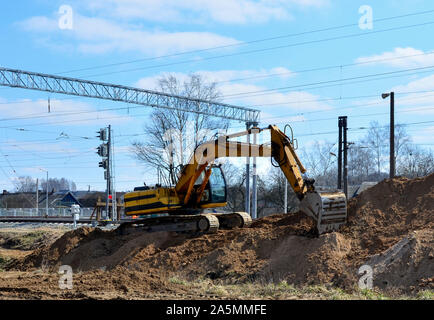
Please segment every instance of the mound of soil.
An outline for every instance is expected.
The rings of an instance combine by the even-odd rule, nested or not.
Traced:
[[[348,208],[348,225],[343,228],[343,233],[361,241],[361,247],[367,250],[369,254],[375,254],[388,248],[400,240],[411,231],[421,229],[434,227],[434,174],[424,178],[420,178],[411,180],[406,178],[397,178],[390,180],[385,180],[363,192],[357,197],[349,201]]]
[[[13,265],[13,269],[27,270],[45,267],[53,270],[62,264],[69,264],[76,271],[85,271],[81,276],[81,285],[97,288],[109,286],[123,290],[145,290],[146,286],[161,286],[162,280],[174,275],[190,279],[201,277],[224,280],[233,283],[251,281],[286,281],[297,285],[314,284],[331,284],[348,289],[356,288],[358,281],[358,268],[366,263],[374,267],[374,283],[378,288],[408,291],[430,287],[433,275],[433,241],[434,175],[412,180],[401,178],[384,181],[365,191],[349,202],[349,222],[341,231],[315,237],[312,233],[313,221],[301,214],[279,215],[258,219],[248,228],[225,231],[220,229],[217,233],[194,237],[165,232],[145,234],[139,232],[120,237],[117,233],[90,228],[83,228],[67,233],[50,246],[42,247]]]

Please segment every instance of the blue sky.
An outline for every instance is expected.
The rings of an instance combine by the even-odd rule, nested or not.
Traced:
[[[407,126],[414,142],[424,148],[432,148],[434,129],[434,68],[434,47],[431,40],[434,29],[434,10],[432,1],[422,0],[404,1],[272,0],[204,1],[194,0],[176,1],[126,0],[50,1],[2,1],[0,15],[2,49],[0,53],[0,65],[5,67],[155,89],[156,79],[165,73],[174,73],[181,79],[194,72],[199,72],[211,81],[216,81],[224,102],[261,109],[261,125],[276,124],[282,127],[290,122],[301,146],[308,148],[315,141],[336,141],[337,116],[349,116],[349,140],[356,140],[367,132],[356,128],[368,126],[373,119],[384,125],[388,124],[388,101],[380,98],[382,92],[396,91],[397,123],[422,123]],[[95,138],[97,129],[111,124],[114,130],[116,150],[116,182],[118,190],[129,190],[145,181],[149,184],[155,182],[154,173],[135,160],[129,149],[131,141],[142,138],[131,136],[140,133],[149,113],[147,107],[103,111],[108,108],[127,108],[126,104],[0,87],[0,183],[3,189],[13,190],[13,181],[19,176],[46,177],[41,169],[48,170],[51,177],[65,177],[75,181],[79,189],[104,190],[103,170],[98,167],[99,158],[94,151],[100,142]],[[359,28],[359,8],[365,5],[371,6],[374,20],[372,29]],[[72,29],[59,29],[59,9],[63,4],[72,7]],[[235,131],[244,127],[243,123],[232,122],[231,129]],[[228,47],[201,52],[197,50],[229,45]],[[51,102],[51,114],[47,113],[48,98]],[[179,52],[196,51],[190,54],[174,55]],[[265,173],[268,162],[260,162]],[[61,114],[67,112],[82,112],[74,115]]]

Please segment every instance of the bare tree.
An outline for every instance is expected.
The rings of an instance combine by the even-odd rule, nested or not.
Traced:
[[[144,126],[144,130],[146,137],[144,141],[134,141],[132,144],[132,150],[137,158],[143,161],[146,165],[161,171],[167,182],[172,184],[176,182],[176,176],[177,168],[187,163],[190,156],[198,146],[206,140],[210,139],[217,130],[226,130],[229,123],[227,120],[214,118],[203,113],[207,106],[198,102],[195,106],[195,113],[169,109],[165,110],[157,109],[153,111],[149,122]],[[200,74],[192,74],[184,82],[171,75],[163,76],[159,81],[159,86],[158,90],[163,92],[190,98],[214,101],[218,101],[220,96],[215,83],[208,83]]]
[[[233,212],[245,210],[245,183],[246,177],[245,170],[240,170],[240,168],[227,161],[222,165],[222,169],[224,173],[227,186],[227,205],[226,209]]]
[[[309,177],[315,178],[317,184],[323,186],[331,186],[336,184],[336,163],[337,165],[336,156],[336,144],[331,142],[323,142],[315,141],[312,147],[308,150],[305,148],[302,149],[302,160],[307,170]]]
[[[270,178],[266,183],[267,187],[266,186],[264,194],[258,199],[263,199],[269,212],[282,213],[284,212],[284,206],[285,182],[286,178],[281,169],[279,168],[272,168],[269,174]],[[288,212],[294,212],[299,205],[299,201],[295,193],[292,188],[288,181],[287,196],[288,206],[287,208]]]
[[[348,166],[349,184],[358,184],[369,179],[368,177],[376,171],[376,164],[373,155],[373,151],[369,148],[364,146],[358,143],[350,147],[348,151]]]
[[[362,143],[368,146],[370,150],[376,165],[377,174],[380,174],[382,169],[383,158],[387,149],[387,145],[385,143],[388,132],[389,132],[387,128],[379,125],[378,121],[372,121],[369,128],[368,132],[362,141]]]
[[[400,159],[398,166],[398,174],[405,176],[409,178],[422,177],[430,174],[434,172],[434,156],[432,150],[425,150],[421,148],[414,145],[406,145],[403,149],[403,154]]]
[[[20,176],[17,181],[14,182],[17,192],[36,192],[36,182],[32,177],[28,176]]]
[[[389,163],[384,159],[388,158],[390,149],[390,143],[388,143],[390,138],[390,130],[388,126],[382,126],[376,121],[370,122],[370,127],[368,132],[366,136],[362,139],[362,144],[368,146],[375,161],[377,173],[380,177],[383,167],[383,163]],[[411,139],[405,129],[405,126],[399,124],[395,126],[395,156],[397,160],[400,158],[405,148],[411,141]]]
[[[53,191],[59,191],[63,190],[70,191],[76,191],[76,186],[74,182],[69,180],[65,178],[59,178],[61,179],[55,178],[49,178],[48,181],[48,189],[50,192]],[[47,185],[46,180],[41,180],[41,186],[42,190],[47,190]]]
[[[399,124],[395,126],[395,135],[394,139],[395,143],[395,154],[396,158],[398,158],[406,154],[406,147],[410,144],[412,139],[411,138],[408,134],[406,130],[404,125],[400,124]]]

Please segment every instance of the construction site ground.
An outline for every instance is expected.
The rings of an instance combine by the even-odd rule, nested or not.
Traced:
[[[136,232],[121,237],[114,231],[85,227],[74,230],[56,227],[0,227],[0,299],[269,299],[434,299],[434,174],[424,178],[415,179],[397,178],[381,182],[348,203],[349,223],[338,232],[315,236],[313,232],[313,222],[302,214],[274,215],[256,220],[249,228],[219,231],[215,234],[196,236],[163,232],[155,233]],[[369,265],[373,270],[373,290],[359,289],[359,267]],[[60,265],[71,265],[73,272],[73,289],[59,289]]]

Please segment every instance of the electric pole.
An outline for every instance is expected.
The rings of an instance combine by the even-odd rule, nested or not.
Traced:
[[[37,177],[36,182],[36,214],[38,217],[39,213],[39,180]]]
[[[347,124],[347,117],[344,117],[343,139],[343,145],[344,143],[343,152],[344,154],[343,159],[343,168],[344,188],[344,192],[346,196],[347,200],[348,198],[348,151],[347,132],[348,131]]]
[[[342,189],[342,167],[343,169],[343,185],[344,193],[348,199],[348,165],[347,161],[348,157],[348,153],[347,130],[348,132],[347,123],[347,116],[341,116],[338,121],[339,129],[338,155],[338,183],[337,185],[338,189]]]
[[[338,176],[337,187],[339,190],[342,189],[342,154],[343,148],[342,135],[343,121],[343,117],[339,117],[338,122],[339,129],[339,133],[338,152]]]
[[[389,176],[391,179],[395,177],[395,135],[394,131],[395,131],[394,110],[395,105],[394,92],[389,92],[391,93],[383,93],[381,98],[385,99],[389,97],[390,95],[390,156],[389,154],[390,162],[390,171]]]
[[[110,183],[111,189],[110,187],[112,198],[112,220],[115,221],[117,220],[117,201],[114,178],[115,177],[114,164],[114,149],[113,134],[110,124],[109,127],[109,153],[110,175]]]
[[[106,176],[107,182],[107,200],[106,205],[107,215],[109,219],[109,220],[113,220],[112,213],[110,210],[110,204],[112,196],[111,193],[111,127],[109,124],[108,128],[108,132],[107,151],[107,157],[108,163]]]
[[[252,219],[257,219],[257,166],[257,156],[259,156],[258,151],[260,150],[255,147],[251,148],[250,146],[249,148],[250,152],[249,153],[253,153],[251,155],[253,158],[253,162],[252,189]],[[256,146],[257,142],[257,133],[260,131],[256,128],[258,124],[259,123],[253,123],[253,145]],[[255,150],[254,153],[253,152],[251,151]]]
[[[110,214],[109,207],[110,185],[110,147],[109,141],[110,137],[110,126],[107,128],[103,128],[98,131],[98,138],[104,142],[107,141],[107,142],[100,145],[97,149],[97,154],[102,157],[102,161],[99,163],[99,167],[105,168],[104,174],[104,178],[107,182],[106,191],[106,214],[105,218],[109,218]]]
[[[48,182],[49,184],[48,179],[48,171],[46,171],[47,175],[46,184],[46,217],[48,217],[48,212],[49,208],[48,203]]]
[[[288,212],[288,182],[285,175],[283,175],[284,177],[285,182],[284,187],[284,213],[287,214]]]
[[[250,168],[250,157],[247,157],[246,160],[246,179],[245,184],[246,182],[245,189],[246,189],[245,194],[245,211],[250,215]],[[249,130],[251,125],[249,122],[247,123],[246,124],[246,130]],[[247,134],[247,143],[250,144],[250,134]]]

